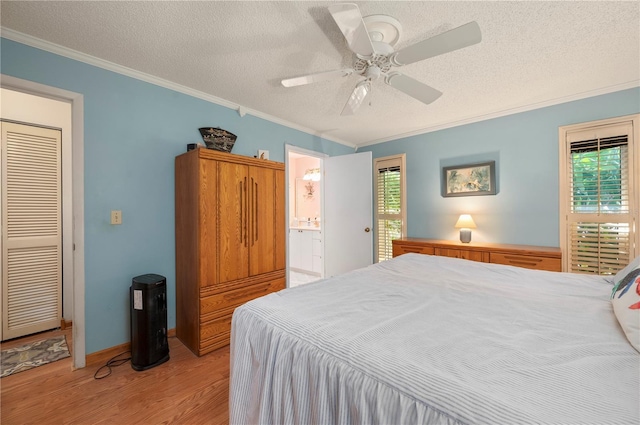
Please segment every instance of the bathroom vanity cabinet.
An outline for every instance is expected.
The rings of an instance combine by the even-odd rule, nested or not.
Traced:
[[[311,227],[307,228],[301,227],[296,228],[292,227],[289,232],[290,240],[290,268],[297,271],[313,274],[321,276],[323,267],[322,252],[322,231],[318,228]]]

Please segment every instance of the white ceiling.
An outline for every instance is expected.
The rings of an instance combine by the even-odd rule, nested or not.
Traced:
[[[339,115],[357,80],[356,76],[292,88],[281,87],[280,79],[353,66],[353,58],[341,33],[325,7],[333,2],[299,1],[198,1],[105,1],[1,1],[2,35],[11,38],[24,34],[149,75],[157,81],[214,97],[226,106],[240,105],[251,113],[352,146],[364,145],[547,105],[637,86],[640,82],[640,2],[518,1],[514,2],[414,1],[357,2],[363,15],[386,14],[398,19],[404,29],[396,50],[472,21],[478,21],[484,40],[479,44],[397,69],[403,73],[442,91],[445,95],[428,106],[377,80],[372,95],[372,106],[365,105],[353,116]]]

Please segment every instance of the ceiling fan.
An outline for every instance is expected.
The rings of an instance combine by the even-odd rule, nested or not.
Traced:
[[[423,60],[479,43],[482,38],[479,25],[474,21],[404,48],[395,53],[393,46],[399,40],[402,28],[397,19],[384,15],[375,15],[362,17],[357,5],[352,3],[329,5],[328,10],[343,34],[351,51],[357,55],[353,68],[348,68],[311,74],[298,77],[285,79],[281,82],[284,87],[293,87],[358,74],[363,77],[356,85],[342,111],[341,115],[352,115],[363,104],[371,92],[373,82],[383,75],[385,83],[426,104],[432,103],[443,94],[438,90],[398,72],[391,72],[392,67],[398,67]]]

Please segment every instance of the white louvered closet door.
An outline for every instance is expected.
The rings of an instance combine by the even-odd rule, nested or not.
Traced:
[[[2,340],[13,338],[58,327],[62,316],[61,289],[62,285],[61,242],[61,131],[13,123],[2,122],[2,177]]]

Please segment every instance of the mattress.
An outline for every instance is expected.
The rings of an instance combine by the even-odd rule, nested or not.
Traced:
[[[640,356],[628,342],[616,320],[609,301],[612,283],[605,277],[541,271],[420,254],[406,254],[396,258],[326,280],[274,293],[250,302],[236,309],[232,320],[231,355],[230,424],[614,424],[640,424]]]

